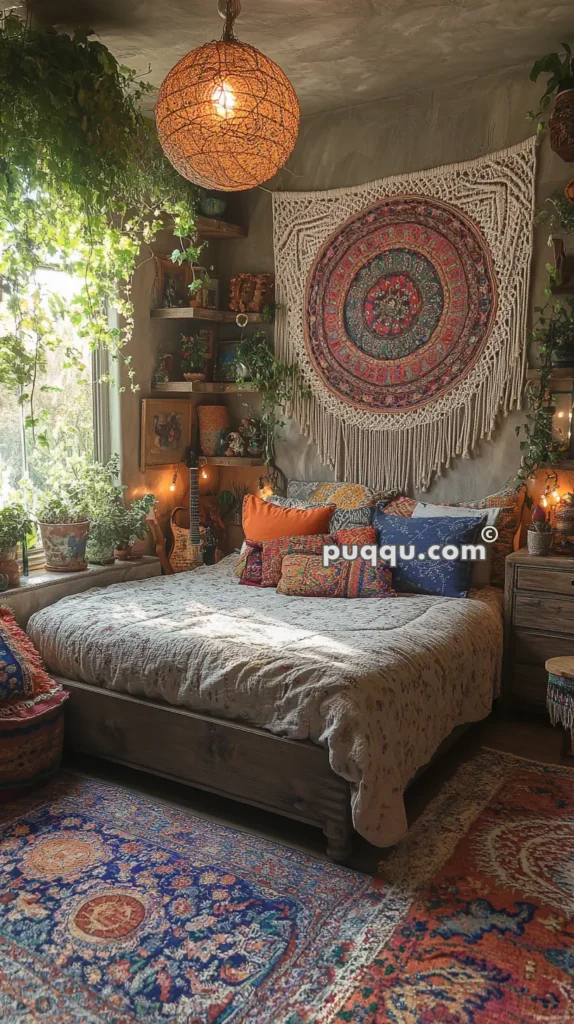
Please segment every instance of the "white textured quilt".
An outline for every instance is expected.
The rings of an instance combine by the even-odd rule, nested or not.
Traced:
[[[378,846],[396,843],[407,831],[402,791],[417,769],[428,762],[443,739],[458,725],[479,720],[488,714],[500,674],[502,647],[501,593],[487,587],[467,599],[413,596],[384,599],[311,599],[278,595],[274,590],[243,587],[233,573],[237,555],[216,565],[185,574],[114,585],[66,598],[32,616],[27,628],[52,673],[115,690],[165,701],[216,716],[238,720],[296,739],[307,739],[328,747],[332,769],[352,783],[353,820],[357,831]]]

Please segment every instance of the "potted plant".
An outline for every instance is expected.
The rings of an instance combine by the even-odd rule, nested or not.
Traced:
[[[115,556],[121,560],[129,560],[132,556],[131,550],[136,539],[144,539],[148,528],[146,521],[147,516],[156,501],[155,495],[148,493],[140,498],[134,499],[128,507],[118,503],[115,508],[115,527],[116,545]]]
[[[29,514],[22,504],[15,502],[0,508],[0,573],[8,578],[8,586],[15,586],[19,584],[20,574],[17,558],[17,543],[33,530],[33,524]]]
[[[548,345],[550,352],[552,367],[569,366],[574,365],[574,299],[567,298],[555,302],[549,327],[548,340]]]
[[[574,64],[571,48],[567,43],[563,43],[561,52],[550,53],[536,61],[530,72],[530,79],[535,83],[541,74],[548,74],[545,92],[541,98],[538,111],[529,113],[531,118],[538,118],[549,106],[554,97],[554,103],[549,122],[551,148],[566,162],[574,161]],[[539,119],[539,132],[545,124]]]
[[[36,513],[40,529],[45,556],[47,570],[53,572],[69,572],[85,570],[87,566],[85,554],[90,525],[79,490],[72,486],[62,487],[59,493],[41,496],[38,502]]]
[[[181,364],[184,380],[189,381],[204,381],[206,378],[206,361],[208,350],[208,340],[200,335],[194,336],[186,336],[181,334]]]
[[[529,554],[540,556],[549,554],[552,541],[552,528],[546,517],[545,511],[539,504],[533,507],[532,516],[532,522],[527,531],[527,545]]]
[[[102,564],[112,564],[114,560],[114,550],[118,536],[117,509],[122,500],[125,487],[117,482],[119,478],[119,458],[116,454],[105,464],[94,462],[78,467],[76,478],[77,484],[81,488],[83,505],[91,526],[86,549],[86,558],[89,563]]]

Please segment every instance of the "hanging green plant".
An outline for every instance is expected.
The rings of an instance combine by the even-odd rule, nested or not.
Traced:
[[[141,114],[141,101],[150,88],[127,68],[120,66],[108,49],[84,30],[72,34],[37,29],[12,13],[0,18],[0,279],[4,306],[0,333],[0,385],[20,389],[22,402],[31,401],[36,377],[48,349],[61,343],[58,306],[40,295],[36,274],[47,267],[75,275],[83,284],[67,310],[80,338],[87,339],[91,347],[104,346],[119,353],[131,337],[134,322],[130,286],[144,242],[149,244],[158,231],[170,222],[183,250],[190,248],[195,226],[196,190],[178,175],[161,153],[152,123]],[[108,306],[114,306],[122,316],[122,327],[113,329],[108,322]],[[134,372],[127,357],[128,375],[133,384]]]
[[[245,365],[248,369],[251,383],[262,392],[260,421],[265,464],[270,465],[273,461],[277,435],[284,422],[281,417],[280,408],[286,405],[297,391],[304,397],[308,393],[296,365],[288,364],[276,359],[264,330],[257,330],[239,342],[237,353],[237,362]]]

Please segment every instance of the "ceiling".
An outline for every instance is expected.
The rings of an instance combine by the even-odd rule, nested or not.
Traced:
[[[280,64],[294,84],[304,115],[460,81],[525,63],[557,47],[563,37],[573,42],[572,0],[356,0],[243,0],[243,11],[236,25],[236,36],[255,45]],[[151,66],[149,81],[157,87],[175,62],[188,51],[221,34],[222,22],[217,13],[216,0],[27,0],[37,16],[46,23],[67,26],[78,23],[91,25],[121,62],[144,73]]]

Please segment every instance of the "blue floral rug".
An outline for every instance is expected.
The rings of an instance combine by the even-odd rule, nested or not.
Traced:
[[[4,807],[0,821],[0,1018],[3,1022],[44,1021],[54,1024],[128,1024],[132,1022],[183,1024],[272,1024],[312,1020],[311,1006],[327,1004],[339,981],[357,968],[369,946],[370,925],[379,917],[384,900],[371,878],[244,833],[222,827],[113,786],[66,775],[35,796]]]

